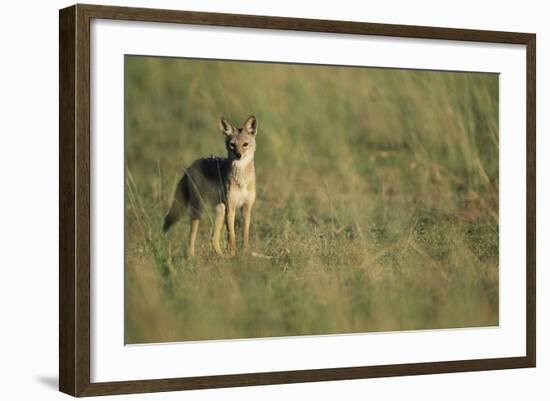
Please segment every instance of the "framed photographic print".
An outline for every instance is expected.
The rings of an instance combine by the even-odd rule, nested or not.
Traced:
[[[517,368],[535,366],[535,34],[86,5],[76,5],[60,11],[60,391],[76,396],[83,396]]]

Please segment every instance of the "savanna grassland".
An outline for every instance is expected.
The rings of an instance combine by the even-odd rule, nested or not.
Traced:
[[[497,325],[499,312],[498,248],[498,75],[489,74],[438,72],[209,61],[127,56],[125,67],[126,236],[125,297],[126,343],[131,343],[465,327]],[[256,159],[257,193],[251,228],[251,250],[271,258],[239,255],[233,258],[215,256],[210,241],[213,223],[212,214],[203,216],[197,241],[197,255],[189,260],[186,255],[189,221],[180,221],[166,237],[162,232],[162,221],[183,168],[199,157],[226,154],[217,119],[222,115],[238,126],[252,113],[258,118]]]

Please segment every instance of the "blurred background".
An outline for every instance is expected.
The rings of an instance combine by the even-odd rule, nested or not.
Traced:
[[[219,61],[126,56],[125,69],[126,228],[125,311],[127,343],[280,336],[485,326],[498,325],[498,75],[489,74]],[[189,223],[181,221],[167,237],[161,234],[161,222],[183,168],[199,157],[226,154],[218,120],[222,114],[238,127],[250,113],[258,118],[256,168],[258,193],[252,220],[251,249],[272,259],[250,257],[220,258],[214,255],[209,242],[213,216],[204,215],[199,231],[197,257],[189,261],[184,255]]]

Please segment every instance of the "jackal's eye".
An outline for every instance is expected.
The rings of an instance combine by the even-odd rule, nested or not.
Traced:
[[[246,141],[243,145],[243,147],[247,147],[249,145]]]
[[[229,145],[231,149],[234,149],[235,147],[235,143],[231,142]]]

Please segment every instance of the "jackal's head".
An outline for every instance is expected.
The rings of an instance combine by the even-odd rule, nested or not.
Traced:
[[[245,121],[242,128],[237,128],[224,118],[221,116],[220,123],[220,128],[225,138],[225,142],[228,153],[228,158],[232,161],[236,162],[240,164],[245,164],[253,159],[256,145],[257,122],[255,116],[250,116]]]

